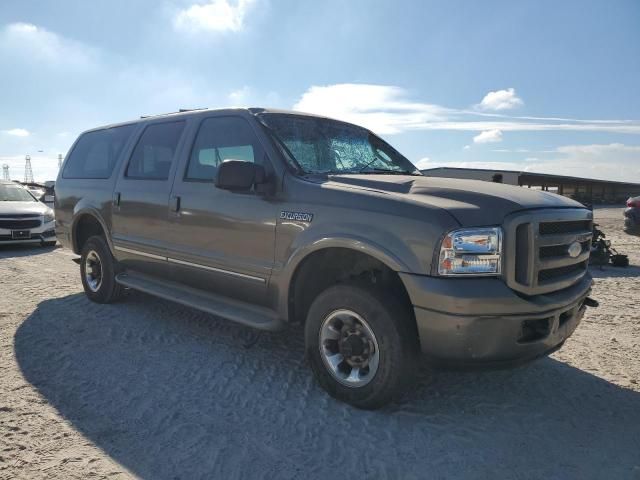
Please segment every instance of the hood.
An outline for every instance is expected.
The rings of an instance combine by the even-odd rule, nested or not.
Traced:
[[[48,212],[52,212],[52,209],[43,203],[34,201],[33,202],[5,201],[0,201],[0,215],[27,214],[38,214],[43,215]]]
[[[402,200],[426,204],[446,210],[456,218],[462,226],[500,225],[506,216],[517,211],[540,208],[585,208],[582,204],[568,198],[555,194],[527,188],[483,181],[420,176],[386,175],[334,175],[329,177],[329,182],[337,187],[354,187],[384,193]]]

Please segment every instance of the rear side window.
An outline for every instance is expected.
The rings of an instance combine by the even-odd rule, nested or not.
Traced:
[[[256,161],[257,140],[253,131],[246,121],[237,117],[218,117],[205,119],[201,125],[194,143],[185,178],[189,180],[214,181],[219,164],[228,159],[241,160],[252,162]]]
[[[173,122],[149,125],[145,130],[138,142],[132,154],[127,170],[126,174],[127,178],[142,179],[165,180],[167,181],[177,146],[185,126],[185,121]]]
[[[124,146],[135,128],[134,124],[84,133],[79,139],[65,164],[62,178],[77,179],[106,179],[110,177]]]

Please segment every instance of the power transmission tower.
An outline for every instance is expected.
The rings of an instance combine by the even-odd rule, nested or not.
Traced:
[[[2,168],[3,172],[3,180],[5,180],[9,181],[10,179],[9,169],[9,165],[7,164],[3,164]]]
[[[60,169],[62,165],[63,160],[63,156],[62,154],[58,154],[58,169]]]
[[[24,182],[27,183],[33,183],[34,181],[32,168],[31,163],[31,159],[29,155],[26,155],[25,159],[25,163]]]

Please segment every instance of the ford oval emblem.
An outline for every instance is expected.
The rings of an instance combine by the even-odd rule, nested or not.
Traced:
[[[582,251],[582,246],[579,242],[575,241],[568,247],[568,253],[571,258],[575,258],[579,256]]]

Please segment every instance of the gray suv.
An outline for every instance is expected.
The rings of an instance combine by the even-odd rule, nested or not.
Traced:
[[[257,108],[185,111],[92,129],[82,134],[74,144],[57,179],[55,205],[58,241],[80,255],[81,280],[88,298],[98,303],[115,301],[126,287],[175,301],[257,329],[275,331],[293,322],[304,325],[307,358],[319,384],[335,397],[361,408],[378,408],[406,387],[421,356],[433,364],[480,365],[512,365],[553,352],[570,336],[593,301],[588,297],[592,281],[587,269],[592,231],[592,213],[577,202],[554,194],[495,183],[427,177],[385,141],[364,128],[327,118],[293,112]]]

